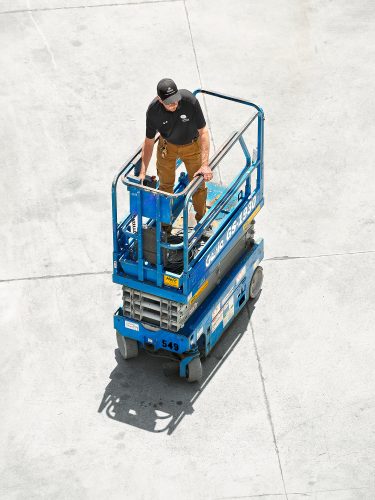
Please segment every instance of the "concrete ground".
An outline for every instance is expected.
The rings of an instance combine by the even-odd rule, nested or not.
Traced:
[[[121,1],[112,0],[0,0],[0,83],[1,125],[0,239],[1,355],[0,497],[6,499],[229,499],[236,498],[340,500],[375,499],[375,398],[374,343],[375,185],[374,180],[375,124],[375,8],[372,0],[290,1],[221,0]],[[165,75],[191,90],[200,86],[251,99],[263,107],[266,114],[265,131],[266,205],[257,219],[257,231],[266,241],[265,282],[258,302],[243,311],[205,364],[202,384],[191,384],[163,374],[160,360],[144,356],[126,363],[119,358],[112,326],[112,314],[120,303],[120,287],[111,283],[111,211],[110,188],[113,174],[143,140],[145,109],[155,94],[156,82]],[[248,109],[222,108],[208,98],[204,108],[216,147],[247,117]],[[231,169],[221,168],[221,177],[225,183]]]

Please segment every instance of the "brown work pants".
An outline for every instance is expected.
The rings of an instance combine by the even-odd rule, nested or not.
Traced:
[[[159,190],[172,193],[175,181],[176,161],[178,157],[184,162],[190,182],[193,179],[194,175],[201,166],[201,150],[199,137],[195,142],[184,145],[176,145],[165,141],[161,136],[157,145],[157,158],[156,162],[157,172],[160,182]],[[198,222],[204,216],[206,209],[207,188],[204,182],[202,182],[192,198],[193,205],[196,213],[195,217]],[[163,145],[165,145],[166,153],[164,159],[162,156]]]

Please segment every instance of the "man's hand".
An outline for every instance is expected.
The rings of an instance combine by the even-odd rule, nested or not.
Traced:
[[[207,166],[201,166],[201,167],[194,175],[194,177],[201,175],[202,175],[205,181],[209,181],[212,180],[213,176],[213,175],[212,171],[210,167],[206,165]]]

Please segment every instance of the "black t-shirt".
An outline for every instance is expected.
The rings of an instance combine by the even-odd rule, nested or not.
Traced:
[[[206,123],[198,99],[189,91],[185,89],[180,89],[181,99],[176,110],[172,112],[166,110],[162,103],[158,101],[157,97],[151,102],[147,110],[146,117],[146,137],[153,140],[158,130],[163,138],[174,144],[179,145],[187,144],[199,135],[198,130],[205,127]]]

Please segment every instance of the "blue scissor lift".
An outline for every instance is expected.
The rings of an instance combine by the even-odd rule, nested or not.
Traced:
[[[232,133],[210,160],[209,165],[213,171],[234,145],[239,142],[245,156],[245,164],[228,187],[208,183],[208,209],[203,219],[193,228],[189,227],[189,211],[192,197],[203,180],[201,176],[193,179],[190,183],[186,173],[181,172],[172,194],[159,191],[157,182],[140,184],[137,176],[141,163],[141,147],[121,168],[114,178],[112,186],[113,250],[113,281],[123,286],[123,303],[115,313],[114,322],[119,350],[124,359],[136,357],[140,347],[155,354],[166,355],[179,363],[179,374],[192,382],[200,379],[202,375],[201,358],[205,358],[249,298],[255,298],[261,289],[263,272],[259,264],[263,258],[263,239],[254,239],[254,218],[263,205],[263,152],[264,114],[261,108],[246,100],[203,89],[196,89],[194,95],[201,93],[250,106],[255,112],[239,130]],[[118,222],[117,189],[120,177],[129,192],[129,214]],[[252,124],[257,125],[257,147],[252,159],[243,136]],[[178,225],[180,230],[167,237],[162,224]],[[208,239],[205,230],[211,226],[214,230]],[[176,169],[182,163],[178,159]]]

